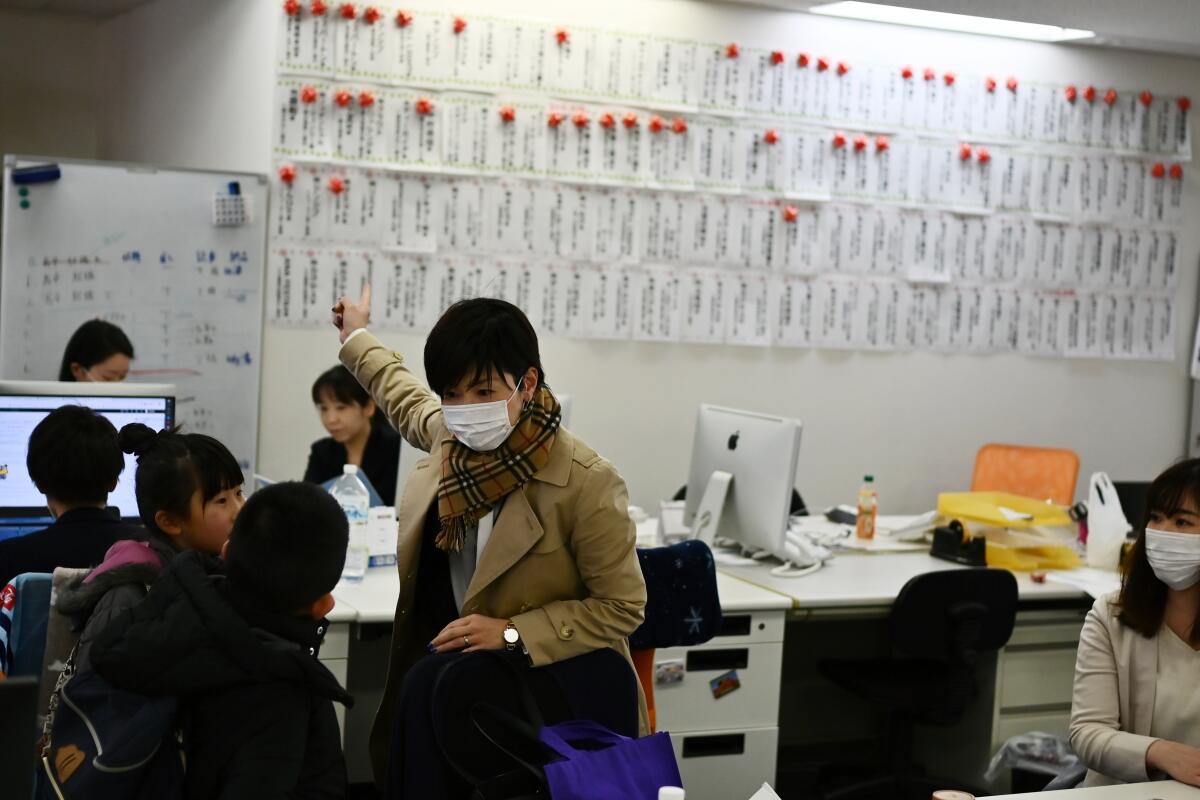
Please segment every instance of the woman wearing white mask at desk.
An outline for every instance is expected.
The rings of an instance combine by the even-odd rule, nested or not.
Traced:
[[[377,783],[388,787],[388,796],[412,798],[465,797],[469,792],[447,764],[432,729],[451,723],[431,711],[448,664],[473,658],[471,669],[505,671],[505,664],[480,651],[497,651],[509,658],[534,693],[549,723],[555,714],[591,718],[630,736],[647,730],[645,705],[629,656],[626,638],[642,623],[646,596],[624,482],[611,464],[559,425],[561,408],[545,381],[534,327],[516,305],[481,297],[452,305],[431,330],[423,350],[428,387],[405,368],[403,358],[368,333],[370,288],[357,304],[344,297],[333,311],[343,344],[340,357],[407,442],[431,455],[415,466],[400,496],[397,556],[400,582],[387,684],[371,735],[370,750]]]
[[[1099,599],[1088,615],[1080,635],[1070,727],[1070,744],[1089,770],[1083,786],[1144,781],[1165,776],[1200,787],[1200,473],[1200,460],[1189,460],[1168,468],[1152,483],[1147,496],[1145,524],[1126,560],[1121,591]]]
[[[93,319],[82,324],[73,334],[66,345],[61,363],[58,380],[65,382],[117,382],[125,380],[130,370],[131,362],[134,357],[134,349],[126,334],[116,325],[101,319]]]

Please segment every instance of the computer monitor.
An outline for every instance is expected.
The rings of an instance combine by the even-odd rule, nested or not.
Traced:
[[[784,545],[798,460],[802,426],[799,420],[701,404],[697,417],[683,520],[693,528],[693,534],[706,539],[714,535],[734,540],[751,550],[764,550],[786,561]],[[697,520],[697,510],[713,504],[712,494],[705,499],[711,481],[720,492],[721,477],[732,476],[722,505],[718,496],[716,509],[707,508]],[[706,535],[700,530],[710,512],[719,522],[717,529]]]
[[[126,424],[140,422],[156,430],[173,426],[175,418],[175,386],[166,384],[45,382],[39,381],[0,381],[0,516],[1,524],[29,527],[48,514],[44,497],[29,477],[25,466],[30,433],[51,411],[64,405],[77,404],[93,409],[111,421],[118,430]],[[136,518],[138,514],[135,492],[136,458],[126,454],[124,468],[115,491],[110,494],[108,504],[119,509],[122,518]]]

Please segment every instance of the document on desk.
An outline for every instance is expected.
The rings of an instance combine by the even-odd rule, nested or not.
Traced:
[[[1095,600],[1120,589],[1120,576],[1115,572],[1085,567],[1081,567],[1070,570],[1053,571],[1047,572],[1047,579],[1052,582],[1070,586],[1084,591]]]

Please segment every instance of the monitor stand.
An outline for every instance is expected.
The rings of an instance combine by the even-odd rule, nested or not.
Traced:
[[[694,517],[692,528],[692,537],[712,546],[717,532],[720,528],[720,521],[734,476],[729,472],[717,470],[711,475]]]

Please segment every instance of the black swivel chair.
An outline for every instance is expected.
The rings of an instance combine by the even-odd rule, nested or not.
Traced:
[[[1009,571],[993,569],[967,569],[932,572],[915,577],[900,590],[889,619],[891,654],[888,658],[821,661],[818,666],[824,677],[889,713],[887,775],[826,791],[825,800],[848,800],[852,798],[927,799],[937,789],[960,788],[970,792],[972,787],[956,786],[954,781],[927,776],[912,761],[913,730],[915,725],[951,725],[959,722],[978,691],[977,668],[980,658],[1005,646],[1013,630],[1018,597],[1017,582]]]
[[[33,677],[12,677],[0,682],[0,779],[0,794],[6,797],[24,799],[32,796],[34,776],[37,764],[35,757],[35,745],[39,733],[36,728],[38,681]]]

